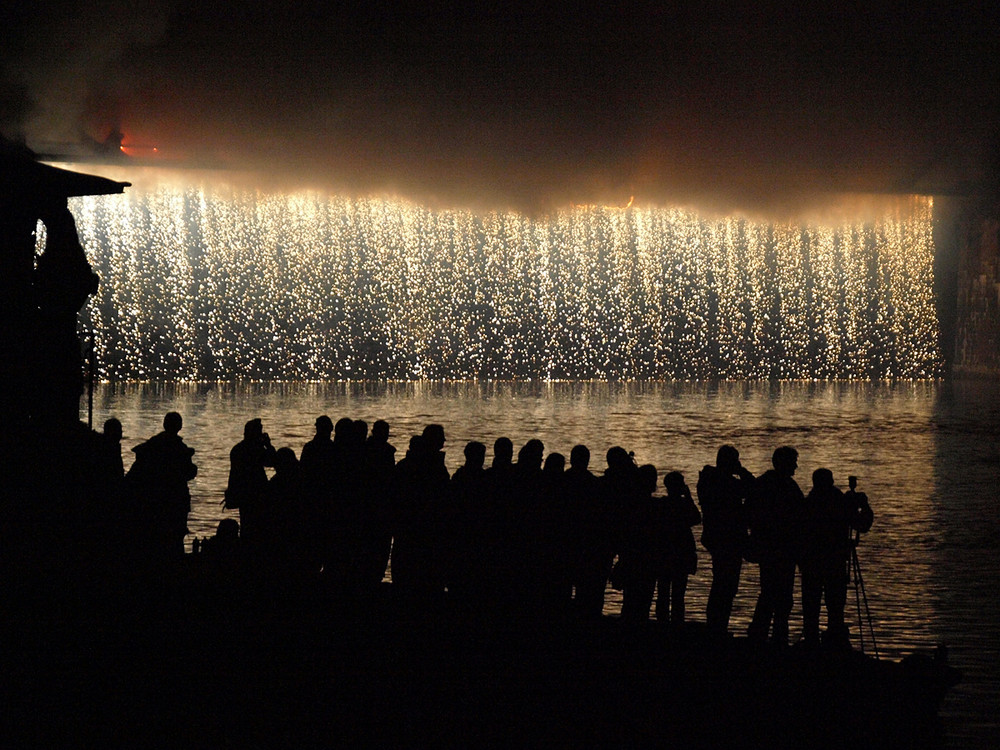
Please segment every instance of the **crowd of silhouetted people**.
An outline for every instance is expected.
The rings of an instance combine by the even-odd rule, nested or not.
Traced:
[[[839,490],[829,469],[816,469],[808,496],[796,483],[797,451],[784,445],[773,452],[773,467],[757,477],[742,466],[735,446],[721,446],[715,463],[700,470],[694,497],[681,472],[666,472],[660,492],[656,466],[636,464],[631,453],[616,445],[607,451],[602,473],[593,473],[589,448],[577,444],[568,455],[545,453],[541,440],[529,439],[515,454],[512,440],[502,436],[494,442],[489,466],[485,444],[473,440],[464,447],[464,463],[450,476],[445,464],[443,426],[432,423],[412,437],[398,462],[386,421],[332,420],[324,415],[315,420],[315,435],[297,455],[291,447],[274,448],[259,418],[246,422],[243,439],[232,448],[224,505],[239,516],[221,519],[215,536],[193,543],[201,564],[226,566],[236,576],[262,578],[281,586],[319,578],[355,592],[378,588],[390,570],[392,590],[413,603],[444,597],[471,610],[539,618],[558,611],[595,619],[602,614],[608,585],[622,592],[622,622],[647,621],[655,602],[656,619],[683,628],[688,580],[699,564],[694,529],[701,524],[701,543],[710,556],[712,580],[706,611],[707,630],[726,638],[744,562],[760,565],[760,589],[748,634],[752,640],[787,645],[796,569],[801,573],[804,642],[818,645],[821,603],[827,606],[827,642],[849,646],[844,615],[852,547],[874,519],[865,493]],[[131,561],[164,562],[183,558],[190,501],[188,483],[197,473],[192,450],[181,439],[182,417],[173,411],[164,418],[163,431],[132,449],[136,458],[126,473],[121,456],[121,424],[113,418],[105,423],[99,469],[103,481],[105,522],[127,529]]]

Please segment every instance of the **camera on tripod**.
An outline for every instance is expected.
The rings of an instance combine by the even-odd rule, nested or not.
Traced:
[[[857,550],[861,534],[869,531],[873,523],[873,514],[866,493],[856,491],[858,480],[857,476],[851,475],[848,479],[849,490],[848,495],[854,500],[856,516],[851,526],[850,545],[850,558],[848,562],[848,582],[853,581],[858,615],[858,623],[861,652],[865,652],[864,622],[862,612],[866,615],[869,632],[876,659],[879,655],[871,612],[869,606]]]

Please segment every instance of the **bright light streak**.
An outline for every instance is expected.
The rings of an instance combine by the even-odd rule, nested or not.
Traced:
[[[743,218],[709,219],[682,209],[576,207],[539,220],[516,214],[436,211],[400,201],[348,198],[315,193],[272,194],[163,186],[150,191],[132,190],[120,199],[83,198],[73,201],[82,240],[103,284],[82,316],[82,327],[97,329],[101,377],[116,379],[302,379],[573,378],[626,379],[935,377],[942,368],[932,287],[931,199],[911,197],[877,220],[833,226],[756,223]]]

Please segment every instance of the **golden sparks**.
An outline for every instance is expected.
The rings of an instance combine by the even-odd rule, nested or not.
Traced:
[[[103,284],[81,316],[83,329],[97,331],[100,376],[111,379],[490,379],[921,378],[938,376],[942,367],[932,286],[931,199],[911,196],[879,219],[840,226],[766,224],[738,218],[710,219],[679,209],[577,207],[540,219],[514,214],[432,210],[402,201],[346,198],[308,192],[276,194],[162,186],[149,192],[129,191],[121,200],[73,199],[84,246]]]

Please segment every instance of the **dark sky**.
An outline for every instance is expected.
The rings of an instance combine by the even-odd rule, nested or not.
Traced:
[[[103,137],[118,124],[131,144],[158,147],[157,159],[263,168],[297,182],[366,191],[390,189],[418,199],[532,209],[587,202],[709,201],[739,208],[801,200],[818,190],[952,192],[982,181],[995,146],[1000,107],[1000,25],[992,4],[841,2],[837,10],[807,10],[808,3],[607,3],[602,6],[495,2],[492,14],[428,2],[318,3],[313,11],[295,3],[171,0],[142,3],[92,2],[71,12],[45,0],[2,11],[3,32],[0,129],[36,147]]]

